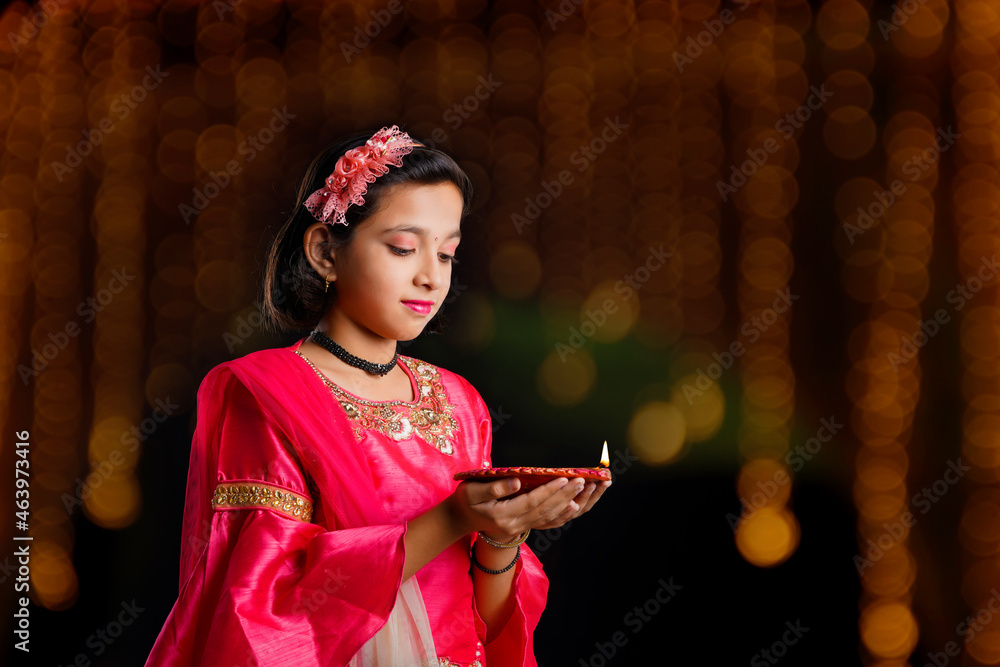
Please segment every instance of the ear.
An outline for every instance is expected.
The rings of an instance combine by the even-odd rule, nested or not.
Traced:
[[[321,222],[316,222],[308,227],[304,232],[303,241],[304,252],[307,260],[319,276],[332,282],[336,280],[335,249],[324,252],[324,246],[333,238],[328,224]]]

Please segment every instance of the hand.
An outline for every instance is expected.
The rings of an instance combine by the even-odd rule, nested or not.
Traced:
[[[556,528],[582,515],[591,509],[612,484],[611,480],[599,482],[599,484],[594,481],[588,480],[582,491],[572,500],[577,507],[573,512],[564,518],[552,521],[543,525],[533,526],[533,528],[544,529]]]
[[[611,482],[602,482],[600,490],[595,493],[596,484],[591,483],[589,489],[584,489],[584,479],[557,478],[515,498],[501,499],[520,489],[520,481],[515,478],[488,482],[463,481],[448,498],[453,520],[463,534],[477,530],[481,530],[492,538],[502,542],[513,540],[527,529],[557,527],[589,510]]]

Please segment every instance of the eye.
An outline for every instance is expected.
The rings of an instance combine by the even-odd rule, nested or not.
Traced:
[[[403,256],[408,255],[414,251],[413,249],[408,249],[400,248],[393,246],[388,246],[395,254]]]
[[[449,262],[453,264],[458,264],[459,260],[454,256],[441,253],[440,252],[439,256],[442,261],[446,263]]]

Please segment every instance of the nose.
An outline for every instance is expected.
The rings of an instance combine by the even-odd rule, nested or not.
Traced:
[[[419,265],[419,269],[414,278],[415,284],[428,287],[429,289],[434,290],[441,288],[450,277],[446,274],[450,269],[450,263],[446,263],[439,260],[436,254],[429,253],[425,253]]]

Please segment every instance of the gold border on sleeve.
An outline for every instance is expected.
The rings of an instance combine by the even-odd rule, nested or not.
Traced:
[[[277,486],[261,482],[231,482],[218,484],[212,499],[212,505],[214,510],[231,509],[273,509],[292,518],[308,523],[312,520],[313,504],[309,498]]]

